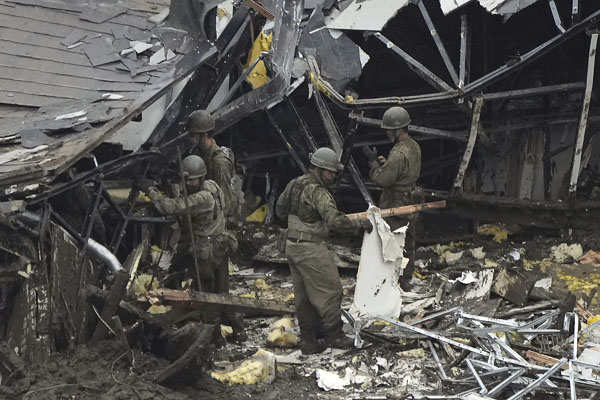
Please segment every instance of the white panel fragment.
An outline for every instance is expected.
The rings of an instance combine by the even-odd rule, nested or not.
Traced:
[[[393,1],[387,0],[371,0],[367,1],[361,0],[354,0],[351,4],[338,15],[331,19],[326,17],[326,24],[329,29],[352,30],[381,31],[389,19],[393,18],[398,11],[409,3],[409,0],[397,0]]]
[[[81,117],[87,114],[87,111],[85,110],[80,110],[80,111],[64,114],[56,116],[55,119],[56,120],[71,119]]]
[[[378,208],[371,207],[368,212],[369,218],[375,228],[372,232],[364,235],[353,303],[350,312],[356,320],[368,320],[376,317],[397,318],[401,310],[403,292],[397,282],[408,262],[403,255],[405,238],[407,226],[401,228],[393,232],[389,229],[389,225],[382,219]]]

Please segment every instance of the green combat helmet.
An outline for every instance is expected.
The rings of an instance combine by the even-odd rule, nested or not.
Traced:
[[[342,170],[343,166],[340,162],[335,152],[331,149],[327,147],[321,147],[316,150],[312,155],[310,159],[310,163],[314,166],[330,171],[334,172],[338,172]]]
[[[200,156],[196,155],[191,155],[182,160],[184,173],[187,180],[205,177],[207,173],[207,169],[204,160]]]
[[[392,107],[385,111],[381,124],[382,129],[390,130],[401,129],[405,128],[410,124],[411,120],[409,113],[402,107]]]
[[[208,111],[204,110],[196,110],[189,115],[188,124],[187,122],[188,131],[193,134],[196,133],[196,134],[205,133],[212,131],[215,127],[215,120],[213,116]]]

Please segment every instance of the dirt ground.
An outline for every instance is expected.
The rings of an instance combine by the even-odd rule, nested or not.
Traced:
[[[420,360],[402,359],[404,351],[421,349],[420,343],[388,344],[375,344],[361,350],[353,350],[336,361],[308,359],[304,365],[279,363],[274,383],[267,384],[227,386],[211,378],[208,372],[221,362],[243,360],[265,346],[270,324],[275,318],[246,319],[248,338],[245,342],[228,341],[215,347],[210,360],[204,360],[205,370],[192,371],[193,379],[192,384],[177,384],[167,387],[153,383],[158,372],[168,365],[168,361],[134,350],[133,361],[129,361],[129,354],[117,340],[107,340],[91,348],[84,346],[51,356],[47,361],[38,365],[26,365],[24,378],[10,379],[8,386],[0,386],[0,399],[54,400],[121,399],[167,399],[172,400],[195,399],[276,399],[409,398],[415,394],[415,382],[406,382],[404,388],[398,381],[398,375],[418,364],[413,375],[419,377],[421,386],[428,386],[428,390],[444,391],[428,353]],[[582,280],[597,271],[597,266],[583,266],[570,259],[561,264],[551,260],[550,248],[561,243],[580,243],[584,253],[590,250],[600,250],[600,238],[587,232],[572,232],[572,237],[566,237],[558,230],[520,229],[508,234],[507,240],[495,241],[492,236],[476,235],[467,240],[449,243],[452,251],[483,247],[485,258],[500,266],[510,263],[522,268],[553,276],[557,284],[576,292],[578,298],[583,298],[590,293],[590,287],[573,284],[566,276],[575,276]],[[366,386],[355,385],[344,391],[323,392],[318,386],[313,372],[318,367],[334,369],[341,373],[346,365],[366,365],[372,368],[377,357],[390,360],[390,366],[375,372],[373,383]],[[284,299],[292,293],[287,267],[255,266],[256,273],[268,272],[266,282],[270,287],[259,289],[255,280],[241,277],[232,278],[232,293],[237,295],[254,292],[262,299]],[[417,279],[426,280],[434,271],[449,267],[441,262],[433,247],[422,248],[417,254],[428,267],[420,270]],[[344,305],[352,300],[355,271],[345,269],[342,274],[344,289]],[[465,255],[455,268],[467,270],[475,262]],[[237,269],[249,268],[251,262],[241,257],[236,259]],[[243,244],[242,249],[250,255],[259,244]],[[507,256],[516,249],[521,256],[517,262]],[[288,354],[297,349],[270,349],[279,354]],[[269,230],[263,238],[269,238]],[[251,228],[254,233],[261,229]]]

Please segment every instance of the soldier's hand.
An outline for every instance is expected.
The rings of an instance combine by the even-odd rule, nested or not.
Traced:
[[[378,161],[380,165],[382,165],[387,161],[386,158],[387,157],[382,156],[378,156],[377,158],[377,162]]]
[[[366,145],[365,145],[363,146],[362,147],[362,151],[363,153],[366,157],[369,162],[370,163],[377,159],[377,154],[376,150],[373,150],[370,146]]]
[[[135,183],[135,187],[138,189],[147,193],[149,188],[153,186],[156,186],[157,184],[154,180],[143,178],[142,179],[138,179]]]
[[[364,219],[360,220],[360,226],[365,232],[370,233],[372,232],[373,228],[373,226],[370,220],[368,219]]]

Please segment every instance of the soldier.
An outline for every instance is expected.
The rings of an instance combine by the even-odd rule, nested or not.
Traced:
[[[421,199],[416,183],[420,175],[421,167],[421,150],[419,144],[409,136],[407,128],[411,121],[408,111],[401,107],[391,107],[384,113],[381,126],[394,145],[389,154],[387,159],[383,156],[378,156],[367,147],[365,151],[370,162],[370,178],[374,183],[384,188],[378,203],[380,208],[389,208],[418,203]],[[388,220],[392,229],[409,224],[406,236],[405,248],[409,263],[403,275],[400,283],[404,290],[408,290],[408,286],[414,271],[416,236],[415,226],[418,214],[412,214],[407,217],[395,217]]]
[[[335,202],[329,190],[335,182],[336,176],[342,168],[334,151],[328,148],[318,148],[309,160],[313,167],[309,172],[291,181],[277,201],[276,214],[280,219],[287,219],[288,229],[285,253],[288,259],[293,280],[297,316],[302,338],[302,353],[311,354],[323,351],[326,347],[319,336],[322,327],[326,332],[328,345],[342,348],[351,346],[352,340],[345,336],[342,329],[341,311],[342,289],[335,259],[335,255],[324,243],[333,235],[358,233],[360,227],[371,230],[371,223],[367,220],[354,222],[338,210]]]
[[[206,165],[207,171],[207,178],[216,182],[222,190],[225,198],[224,210],[226,218],[236,218],[237,210],[237,199],[233,192],[232,179],[235,173],[234,165],[235,165],[233,152],[228,148],[219,146],[213,137],[215,125],[215,121],[212,115],[206,110],[196,110],[190,114],[187,125],[190,136],[195,146],[199,147],[199,154],[203,159]]]
[[[225,201],[223,192],[214,181],[205,178],[208,171],[202,158],[196,155],[190,155],[183,160],[183,167],[188,194],[187,204],[191,217],[196,250],[196,255],[200,269],[202,291],[218,293],[228,293],[229,289],[228,278],[228,253],[236,247],[235,239],[225,231],[225,219],[223,211]],[[194,265],[194,251],[186,217],[188,210],[185,199],[181,197],[172,198],[165,195],[153,186],[144,188],[157,210],[163,214],[177,216],[181,232],[181,237],[178,244],[173,262],[176,268],[188,268]]]

